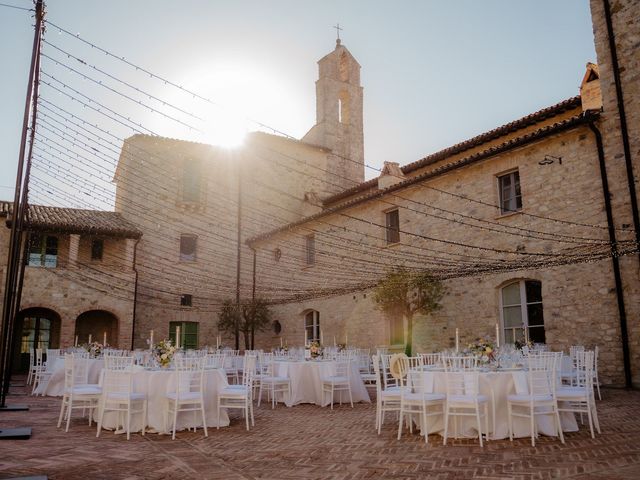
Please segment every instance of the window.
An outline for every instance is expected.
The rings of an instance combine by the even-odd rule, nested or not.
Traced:
[[[522,280],[510,284],[502,288],[501,295],[503,328],[505,343],[513,343],[517,340],[521,341],[525,339],[525,327],[527,338],[536,343],[545,343],[545,336],[541,286],[541,282],[532,280]]]
[[[181,295],[180,304],[182,306],[191,307],[192,305],[192,295],[190,294],[183,294]]]
[[[518,211],[522,209],[522,202],[520,185],[519,172],[515,171],[498,177],[501,214]]]
[[[193,235],[181,235],[180,240],[180,261],[196,261],[196,251],[197,237]]]
[[[306,247],[306,265],[315,265],[315,239],[314,235],[309,235],[305,237]]]
[[[400,233],[399,210],[393,210],[385,213],[386,221],[386,240],[387,244],[391,244],[400,242]]]
[[[393,314],[389,320],[390,330],[390,345],[399,345],[404,344],[404,324],[403,315]]]
[[[104,243],[102,239],[93,239],[91,245],[91,260],[100,261],[101,261],[103,257]]]
[[[176,345],[176,339],[177,327],[180,327],[180,346],[185,350],[198,348],[198,322],[170,322],[169,337],[173,345]]]
[[[182,195],[182,201],[190,203],[199,203],[201,200],[202,176],[201,161],[194,159],[187,159],[184,163],[183,172]]]
[[[320,332],[319,315],[319,311],[311,310],[305,314],[305,337],[308,342],[316,341],[320,342]]]
[[[58,238],[54,236],[35,234],[30,235],[29,248],[29,253],[28,266],[39,266],[49,268],[54,268],[57,266],[58,244]]]

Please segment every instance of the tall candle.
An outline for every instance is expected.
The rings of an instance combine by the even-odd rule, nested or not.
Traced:
[[[349,334],[345,333],[345,348],[348,344],[348,335]]]
[[[107,344],[107,334],[105,330],[103,333],[103,346],[106,346]]]
[[[525,325],[524,330],[525,338],[525,342],[528,343],[529,341],[528,329]]]
[[[457,353],[459,350],[459,328],[456,328],[455,335],[455,347]]]
[[[92,334],[89,334],[88,341],[89,344],[92,343]]]
[[[304,330],[304,345],[306,346],[308,342],[308,333],[306,327]]]
[[[336,337],[334,334],[333,339],[333,343],[335,348],[337,345],[336,341]]]
[[[179,348],[180,348],[180,339],[181,341],[180,332],[180,326],[177,326],[176,329],[176,347]]]
[[[154,341],[154,330],[150,330],[150,348],[153,349]]]
[[[219,350],[220,341],[220,337],[218,334],[216,337],[216,350]]]
[[[283,339],[284,338],[280,337],[280,345],[282,349],[283,346]]]
[[[323,332],[321,328],[320,333],[320,344],[323,345],[324,345],[323,336]]]
[[[500,346],[500,336],[499,325],[497,322],[495,327],[496,331],[496,342],[498,349]]]
[[[74,346],[77,347],[78,345],[78,335],[76,335],[75,338],[75,342]]]

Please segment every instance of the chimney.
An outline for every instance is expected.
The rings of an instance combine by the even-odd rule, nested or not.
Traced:
[[[580,87],[580,92],[582,108],[583,112],[589,110],[600,110],[603,104],[602,99],[600,84],[599,70],[597,65],[589,62],[586,66],[586,71]]]
[[[399,163],[395,162],[386,162],[385,160],[383,168],[379,177],[378,178],[378,189],[382,190],[401,182],[407,178],[400,168]]]

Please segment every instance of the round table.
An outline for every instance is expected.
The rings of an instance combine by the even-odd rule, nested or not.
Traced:
[[[133,388],[134,392],[146,394],[148,403],[147,422],[147,430],[153,433],[168,433],[171,428],[170,421],[166,418],[167,404],[166,393],[175,391],[177,374],[170,369],[161,369],[149,370],[135,365],[133,376]],[[221,410],[219,419],[217,415],[218,392],[229,384],[223,369],[206,369],[204,375],[204,388],[205,416],[207,427],[229,426],[229,418],[225,409]],[[191,427],[202,427],[202,420],[199,412],[181,412],[178,413],[176,430],[180,430]],[[103,429],[116,429],[118,412],[106,412],[103,421]],[[140,431],[142,426],[142,414],[133,414],[131,420],[131,432]],[[94,419],[98,414],[98,409],[95,410]]]
[[[322,393],[322,378],[336,374],[336,361],[328,360],[312,360],[308,361],[275,361],[276,376],[287,377],[291,380],[291,399],[284,399],[287,406],[303,403],[309,403],[324,406],[330,404],[330,398]],[[351,368],[350,383],[353,402],[371,402],[370,398],[360,374],[357,362],[351,362]],[[339,393],[335,393],[334,403],[339,401]],[[348,395],[343,393],[342,401],[348,401]]]
[[[479,385],[480,393],[488,396],[490,402],[489,409],[489,427],[492,431],[491,439],[503,439],[509,437],[508,422],[507,396],[514,392],[519,394],[528,392],[527,375],[525,371],[521,369],[505,370],[499,371],[482,371],[479,375]],[[423,369],[411,371],[411,375],[420,377],[416,380],[428,391],[446,394],[446,373],[440,369],[430,369],[423,366]],[[458,417],[458,435],[465,437],[477,437],[477,426],[476,419],[471,417]],[[551,416],[542,415],[536,417],[537,428],[539,433],[551,436],[556,436],[554,420]],[[519,417],[513,417],[514,437],[526,437],[531,436],[528,419]],[[574,414],[567,412],[560,412],[560,421],[563,432],[571,432],[579,430]],[[444,431],[444,417],[434,417],[430,424],[429,433],[438,433],[442,435]]]

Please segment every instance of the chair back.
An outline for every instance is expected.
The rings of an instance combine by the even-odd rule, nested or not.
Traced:
[[[64,387],[66,392],[70,392],[76,385],[86,385],[88,382],[88,358],[78,357],[74,354],[66,354],[64,357]]]
[[[442,362],[442,357],[441,353],[420,353],[416,354],[422,359],[422,366],[440,366]]]
[[[257,356],[253,355],[245,355],[243,358],[243,366],[242,385],[247,386],[250,391],[252,385],[256,370],[257,362]]]
[[[104,359],[105,364],[103,372],[103,391],[105,395],[116,394],[124,395],[128,397],[133,391],[132,379],[134,360],[134,356],[106,356]]]
[[[445,371],[447,395],[477,395],[479,392],[479,373],[477,369],[477,358],[474,356],[451,356],[443,355],[442,359]]]
[[[557,377],[558,373],[556,367],[558,357],[555,353],[549,352],[541,352],[536,354],[530,353],[525,360],[528,370],[527,370],[529,395],[555,395],[557,383]]]
[[[221,353],[216,353],[212,354],[207,354],[204,358],[204,368],[209,369],[213,369],[224,368],[225,364],[225,354]]]
[[[594,369],[595,361],[595,351],[582,351],[576,353],[576,386],[586,388],[588,392],[593,392]]]
[[[105,357],[110,356],[108,357],[129,356],[129,352],[126,350],[109,348],[105,348],[104,350],[103,348],[103,354]]]
[[[186,393],[198,393],[202,394],[204,390],[204,360],[201,356],[193,357],[185,357],[174,360],[174,370],[176,374],[176,385],[175,392],[179,400],[181,394]]]
[[[336,376],[341,377],[346,377],[350,381],[351,373],[351,369],[352,359],[348,358],[336,359]]]
[[[378,399],[382,398],[381,397],[382,387],[380,379],[381,377],[381,369],[380,365],[381,361],[381,356],[377,355],[372,355],[372,362],[374,373],[378,381],[376,381],[376,394]]]
[[[412,370],[417,369],[423,366],[422,358],[418,356],[416,357],[411,357],[402,356],[398,357],[395,365],[389,365],[400,386],[405,386],[411,383],[410,375]]]
[[[398,386],[398,381],[391,375],[390,368],[390,360],[393,355],[387,354],[383,354],[379,356],[381,364],[381,373],[384,386],[385,389]]]
[[[41,367],[43,363],[43,349],[41,348],[36,348],[35,351],[35,366]]]

